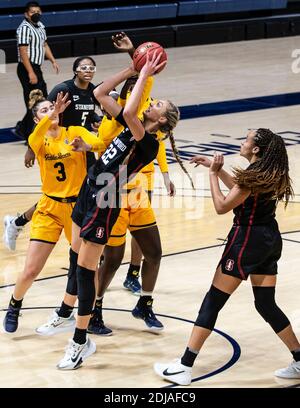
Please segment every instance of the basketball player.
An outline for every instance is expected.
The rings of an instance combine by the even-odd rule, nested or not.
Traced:
[[[293,193],[289,173],[288,155],[283,139],[269,130],[263,128],[256,130],[251,130],[242,144],[240,154],[248,160],[250,164],[246,169],[235,169],[233,177],[222,169],[224,161],[222,155],[215,155],[212,161],[202,156],[196,156],[190,161],[197,165],[201,164],[209,169],[210,186],[214,205],[218,214],[224,214],[233,210],[235,217],[223,255],[218,265],[212,284],[203,301],[187,347],[180,360],[167,364],[155,363],[154,368],[155,372],[163,378],[180,385],[190,385],[192,378],[192,367],[196,358],[204,343],[214,328],[218,314],[230,297],[240,284],[250,276],[254,297],[255,308],[262,317],[270,326],[291,352],[294,360],[289,367],[275,371],[276,376],[287,378],[300,378],[300,344],[295,335],[287,317],[276,304],[275,295],[277,263],[281,255],[282,247],[282,240],[275,217],[277,202],[284,199],[286,206]],[[219,184],[219,177],[230,190],[226,198],[221,191]]]
[[[58,94],[55,104],[46,100],[38,89],[30,93],[30,103],[36,127],[29,138],[29,143],[39,162],[41,175],[43,196],[40,200],[34,213],[31,225],[30,241],[23,273],[19,276],[4,320],[4,327],[6,331],[11,333],[16,331],[18,327],[18,319],[24,296],[42,269],[60,236],[63,229],[67,239],[71,244],[71,214],[82,183],[86,173],[86,154],[72,151],[71,143],[73,139],[80,136],[89,144],[90,149],[95,150],[102,148],[102,142],[83,127],[71,126],[67,129],[59,126],[59,114],[63,113],[72,101],[67,101],[68,95]],[[73,242],[74,247],[79,246],[79,242]]]
[[[141,225],[141,219],[134,219],[134,215],[130,220],[128,214],[124,221],[123,215],[127,214],[122,211],[119,218],[120,222],[123,218],[123,223],[115,226],[111,237],[105,250],[108,256],[107,260],[111,263],[102,267],[116,271],[120,265],[124,254],[124,249],[126,229],[127,224],[139,225],[138,229],[143,228],[143,224],[149,224],[149,222],[144,222],[146,218],[143,219]],[[131,238],[131,259],[125,280],[122,285],[136,295],[140,295],[141,291],[141,285],[139,281],[139,276],[142,258],[142,252],[133,235]],[[175,186],[171,181],[169,176],[164,143],[161,141],[157,157],[157,161],[164,179],[165,185],[170,196],[175,196]],[[135,49],[129,37],[123,31],[111,37],[115,48],[122,52],[127,52],[132,59]],[[148,192],[149,200],[151,202],[154,180],[154,162],[144,167],[141,171],[146,177],[144,177],[145,183],[144,189]],[[136,187],[136,181],[129,185],[125,188],[128,190]],[[150,218],[146,217],[154,226],[155,218],[150,213]],[[145,110],[148,108],[151,99],[149,90],[148,98]],[[116,247],[120,250],[116,253],[116,248],[108,248],[112,246]],[[95,324],[93,330],[97,330],[97,324]],[[110,250],[114,250],[114,254],[109,252]],[[160,135],[161,140],[164,135]],[[96,318],[95,323],[98,323]]]
[[[133,89],[132,93],[124,109],[110,96],[109,92],[122,82],[135,74],[132,66],[106,80],[95,89],[94,94],[106,111],[124,126],[124,130],[111,144],[95,165],[89,169],[88,177],[83,185],[72,216],[75,226],[73,231],[83,238],[79,251],[77,268],[78,296],[79,305],[75,333],[67,348],[65,355],[58,364],[59,369],[68,370],[78,368],[87,357],[95,352],[96,346],[87,336],[87,330],[95,298],[95,273],[99,259],[108,240],[113,226],[117,219],[120,212],[120,188],[144,166],[154,160],[158,151],[159,144],[156,138],[156,133],[159,129],[170,134],[176,125],[179,117],[178,108],[168,101],[160,100],[144,113],[144,122],[140,121],[138,117],[138,108],[144,87],[148,77],[164,66],[165,62],[158,64],[161,54],[154,53],[152,57],[147,56],[146,62]],[[151,297],[143,296],[139,299],[138,306],[140,313],[146,313],[151,307]],[[85,149],[85,144],[80,140],[76,146],[81,149]]]
[[[65,127],[74,126],[82,126],[91,131],[96,131],[99,125],[100,117],[95,113],[96,107],[100,105],[95,99],[93,93],[95,86],[92,81],[96,71],[96,63],[92,57],[78,57],[73,64],[73,71],[74,75],[72,79],[63,82],[54,87],[47,98],[51,102],[55,101],[59,92],[68,93],[71,102],[62,115],[60,115],[60,125]],[[16,247],[16,240],[23,228],[31,219],[37,204],[36,204],[21,215],[17,216],[7,215],[4,218],[4,243],[7,248],[14,251]],[[25,156],[25,167],[32,167],[34,163],[35,157],[34,153],[29,146]],[[93,152],[87,152],[87,169],[95,162],[95,156]]]

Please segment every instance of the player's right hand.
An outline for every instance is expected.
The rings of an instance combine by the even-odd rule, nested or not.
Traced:
[[[130,39],[126,34],[125,32],[121,32],[113,36],[112,37],[112,41],[115,48],[122,52],[130,52],[135,49],[134,48],[132,43]]]
[[[191,164],[195,163],[195,167],[198,167],[199,165],[203,165],[204,167],[209,168],[211,164],[211,160],[204,156],[198,155],[200,156],[194,156],[190,161]]]

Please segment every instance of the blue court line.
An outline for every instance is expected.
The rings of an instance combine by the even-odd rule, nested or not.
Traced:
[[[276,108],[298,105],[300,104],[300,92],[294,92],[296,93],[279,94],[250,98],[226,101],[184,106],[180,107],[181,119],[188,119],[221,115],[237,113],[258,110]]]
[[[221,367],[211,372],[199,377],[193,378],[191,382],[196,382],[216,375],[228,369],[236,363],[240,357],[241,353],[241,349],[237,341],[227,334],[219,330],[214,328],[213,331],[225,338],[231,345],[233,349],[233,354],[229,361]],[[194,321],[179,317],[162,314],[156,313],[156,316],[163,317],[170,319],[177,320],[184,322],[190,323],[194,325]],[[58,307],[41,307],[25,307],[21,310],[41,310],[52,309],[54,310]],[[103,307],[103,310],[111,311],[126,312],[132,313],[130,312],[133,310],[116,308]],[[179,386],[176,384],[165,386],[160,388],[173,388]],[[6,311],[9,309],[1,309],[1,311]],[[78,309],[78,307],[74,307],[74,309]]]
[[[231,114],[250,111],[284,107],[298,105],[300,104],[300,92],[295,92],[293,93],[277,94],[273,95],[249,98],[216,102],[183,106],[179,106],[182,120],[204,117],[214,116],[227,114]],[[0,143],[5,143],[21,140],[11,132],[13,128],[4,128],[0,130]]]

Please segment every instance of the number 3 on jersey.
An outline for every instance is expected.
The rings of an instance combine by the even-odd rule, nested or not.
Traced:
[[[110,160],[114,158],[117,153],[117,149],[114,146],[112,142],[109,147],[107,149],[103,154],[101,158],[105,165],[108,165]]]
[[[55,178],[60,182],[64,181],[66,180],[66,176],[64,164],[61,162],[57,162],[56,164],[55,162],[54,168],[57,169],[58,169],[58,174],[61,175]]]

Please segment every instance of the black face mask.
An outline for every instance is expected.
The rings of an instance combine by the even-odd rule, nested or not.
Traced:
[[[37,13],[33,14],[30,18],[32,22],[36,24],[37,23],[38,23],[41,17],[41,14]]]

